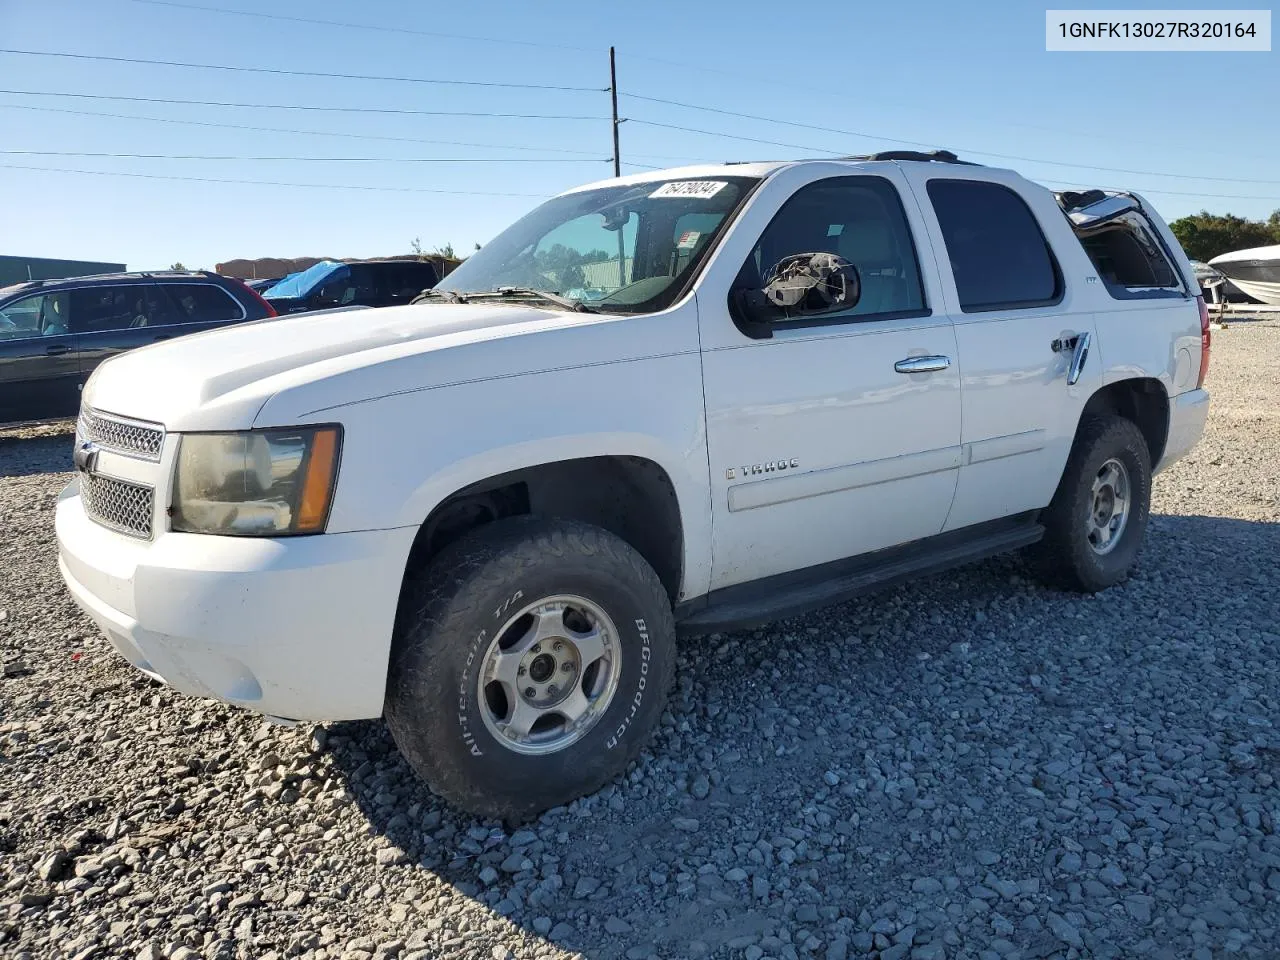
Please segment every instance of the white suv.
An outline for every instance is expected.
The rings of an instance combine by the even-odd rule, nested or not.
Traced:
[[[1207,413],[1208,319],[1189,263],[1165,224],[1140,196],[1117,192],[1052,193],[1012,172],[958,162],[951,154],[893,154],[848,159],[690,167],[600,182],[556,196],[514,224],[412,306],[257,322],[139,350],[104,364],[85,387],[76,453],[79,478],[62,494],[56,517],[62,573],[73,596],[133,665],[187,693],[231,702],[283,720],[387,719],[401,751],[437,792],[473,812],[518,819],[593,790],[624,770],[657,725],[672,676],[676,630],[718,631],[793,614],[913,576],[1024,546],[1051,582],[1092,592],[1122,581],[1136,560],[1147,525],[1152,475],[1196,444]]]

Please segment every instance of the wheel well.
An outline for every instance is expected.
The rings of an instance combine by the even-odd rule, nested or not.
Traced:
[[[1153,469],[1162,457],[1167,437],[1169,418],[1169,402],[1167,393],[1160,381],[1152,378],[1136,378],[1117,382],[1104,387],[1091,396],[1084,409],[1083,414],[1113,414],[1129,419],[1137,425],[1145,438]]]
[[[491,477],[457,491],[438,505],[421,525],[410,553],[408,571],[418,568],[469,531],[490,522],[514,516],[527,515],[578,520],[599,526],[626,541],[653,567],[674,605],[678,599],[683,565],[683,537],[680,513],[674,488],[666,472],[654,462],[639,457],[607,456],[561,461],[518,470]]]

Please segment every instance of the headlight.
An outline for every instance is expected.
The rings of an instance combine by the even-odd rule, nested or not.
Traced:
[[[181,436],[171,510],[171,529],[182,532],[247,536],[275,536],[323,532],[328,517],[338,465],[341,435],[340,427],[324,426],[224,434],[188,434]]]

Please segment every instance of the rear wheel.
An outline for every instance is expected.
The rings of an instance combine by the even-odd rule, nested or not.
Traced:
[[[632,547],[606,531],[581,523],[518,518],[487,525],[445,550],[407,589],[393,651],[386,705],[387,722],[400,750],[433,790],[464,810],[517,821],[590,792],[622,772],[652,735],[664,706],[674,664],[674,627],[669,600],[654,571]]]
[[[1092,417],[1082,423],[1055,496],[1041,517],[1047,533],[1031,553],[1042,577],[1054,585],[1087,592],[1097,592],[1124,580],[1132,569],[1142,545],[1149,516],[1151,487],[1150,457],[1143,434],[1133,422],[1117,416]]]

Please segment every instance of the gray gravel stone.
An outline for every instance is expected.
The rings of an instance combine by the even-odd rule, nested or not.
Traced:
[[[759,629],[681,642],[675,690],[658,735],[626,774],[594,795],[521,825],[475,820],[447,808],[413,777],[380,722],[277,728],[248,713],[161,687],[127,666],[69,599],[58,575],[51,511],[70,474],[71,431],[63,426],[0,432],[0,660],[26,668],[0,680],[0,747],[7,790],[0,793],[0,953],[18,960],[64,957],[222,960],[345,957],[351,960],[650,958],[781,960],[1072,958],[1274,958],[1280,955],[1280,693],[1280,405],[1276,401],[1280,321],[1266,320],[1215,332],[1208,431],[1195,452],[1156,476],[1148,537],[1138,566],[1126,584],[1090,597],[1041,588],[1020,558],[1001,558]]]

